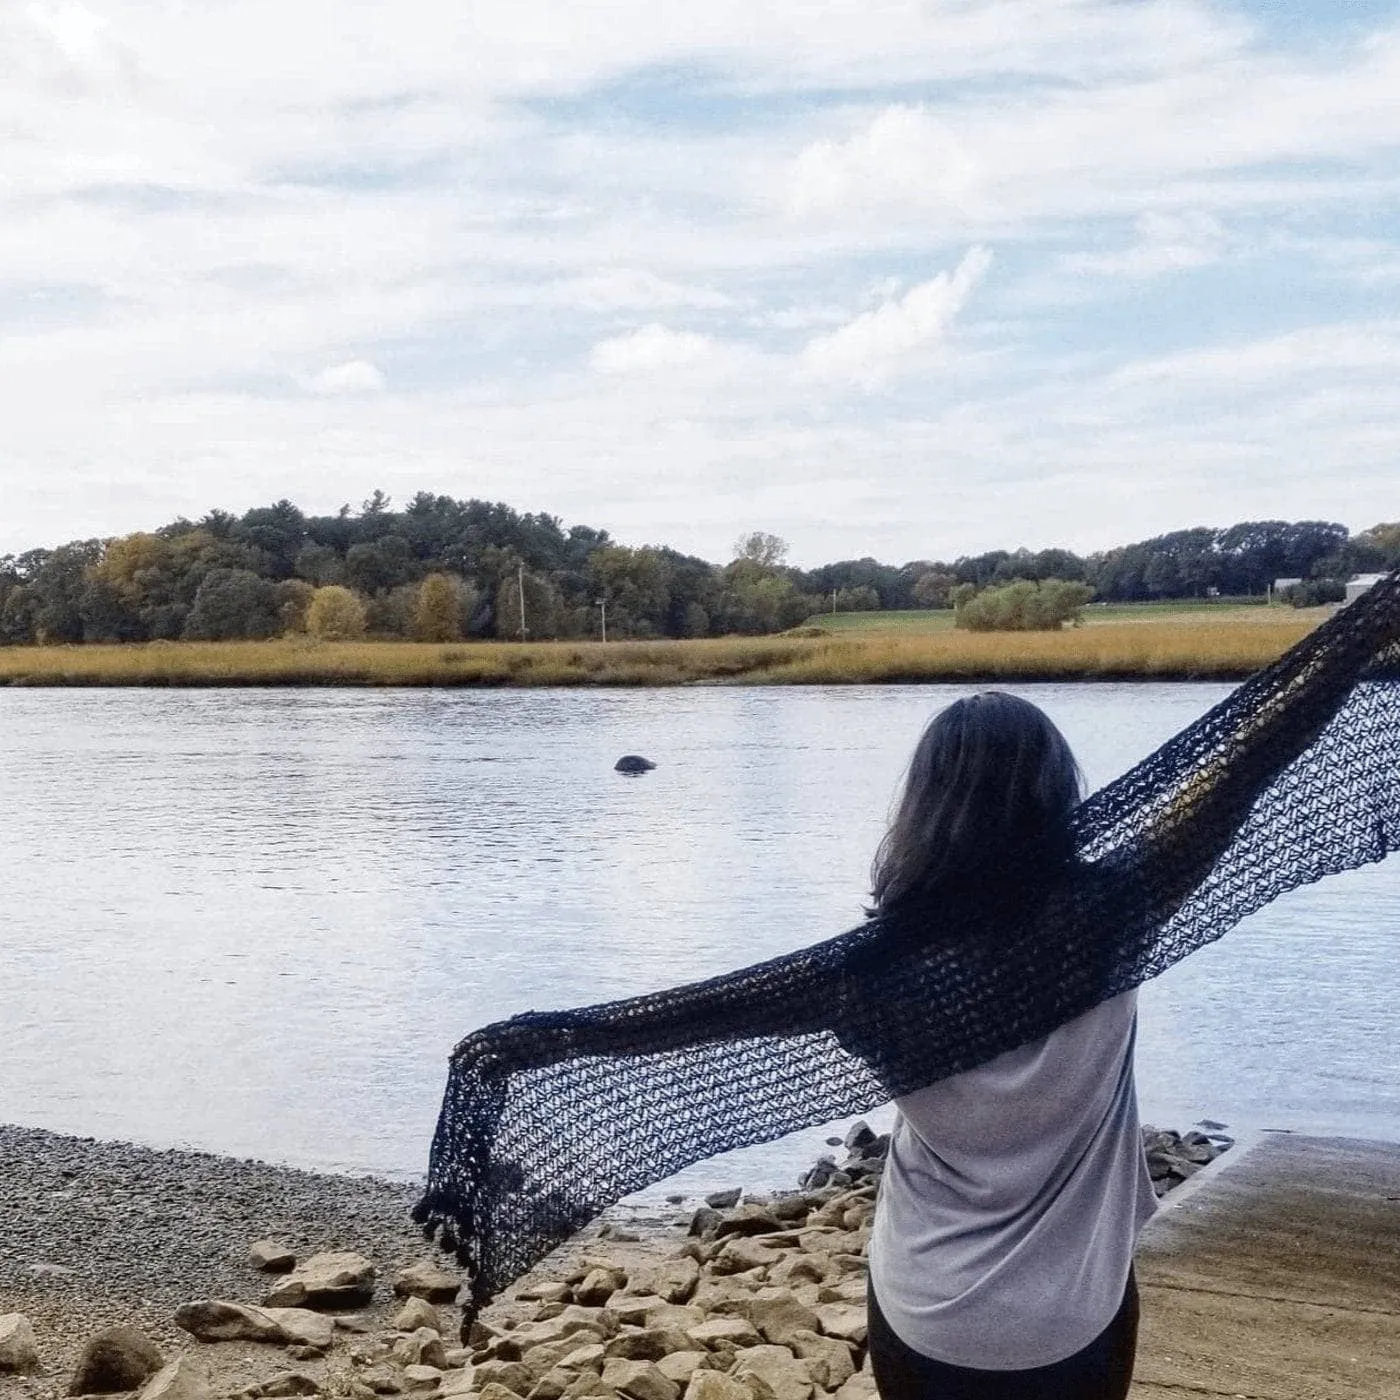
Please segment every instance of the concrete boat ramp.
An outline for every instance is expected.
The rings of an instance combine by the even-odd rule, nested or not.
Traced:
[[[1137,1259],[1143,1315],[1133,1400],[1196,1400],[1205,1395],[1261,1400],[1400,1400],[1400,1145],[1269,1133],[1233,1149],[1189,1182],[1149,1226]]]

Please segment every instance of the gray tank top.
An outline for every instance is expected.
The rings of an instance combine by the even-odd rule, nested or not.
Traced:
[[[882,1311],[896,1335],[915,1351],[949,1364],[987,1370],[1020,1370],[1055,1364],[1086,1346],[1108,1325],[1122,1302],[1137,1236],[1156,1206],[1141,1139],[1133,1066],[1136,1026],[1136,991],[1109,1000],[1043,1038],[900,1099],[870,1245],[870,1281]]]

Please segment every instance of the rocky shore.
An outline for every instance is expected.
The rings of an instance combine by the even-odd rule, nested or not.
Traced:
[[[803,1177],[797,1191],[746,1195],[736,1188],[697,1203],[673,1197],[662,1212],[617,1211],[554,1254],[461,1335],[457,1274],[444,1269],[407,1218],[416,1187],[376,1180],[328,1176],[195,1153],[161,1151],[0,1127],[0,1395],[46,1400],[71,1394],[130,1394],[141,1400],[260,1400],[299,1394],[358,1400],[400,1395],[416,1400],[565,1400],[594,1395],[632,1400],[855,1400],[875,1395],[865,1356],[865,1252],[887,1140],[860,1123]],[[1217,1123],[1185,1135],[1144,1130],[1158,1194],[1192,1175],[1230,1144]]]

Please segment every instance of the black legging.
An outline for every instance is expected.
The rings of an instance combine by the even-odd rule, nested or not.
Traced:
[[[881,1400],[1126,1400],[1133,1372],[1139,1316],[1139,1300],[1134,1276],[1130,1273],[1123,1301],[1115,1317],[1098,1337],[1079,1352],[1053,1365],[1028,1370],[996,1371],[972,1369],[942,1363],[911,1349],[893,1333],[880,1311],[873,1290],[868,1299],[870,1360]]]

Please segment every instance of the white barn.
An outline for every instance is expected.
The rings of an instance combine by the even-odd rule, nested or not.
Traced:
[[[1357,599],[1371,587],[1382,579],[1386,575],[1379,573],[1357,575],[1347,582],[1346,589],[1345,603],[1349,604]]]

